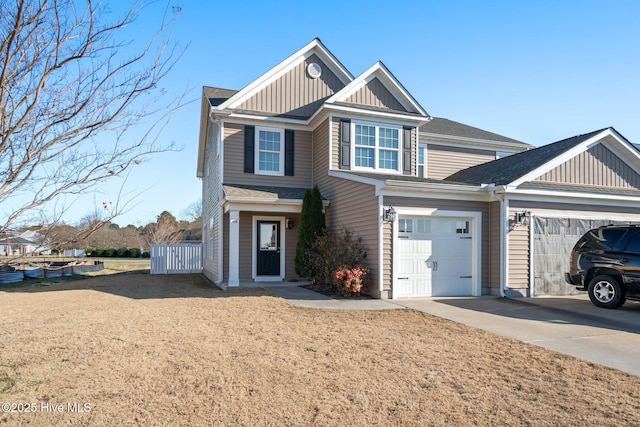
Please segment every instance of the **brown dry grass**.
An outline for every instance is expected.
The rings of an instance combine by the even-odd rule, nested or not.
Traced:
[[[638,425],[640,418],[640,390],[637,377],[468,327],[408,310],[377,312],[321,311],[299,308],[257,290],[220,292],[199,276],[153,276],[139,271],[0,291],[0,403],[36,403],[37,413],[0,413],[0,425],[88,425],[92,426],[245,425],[335,426],[406,425],[584,425],[603,426]],[[90,413],[68,413],[68,402],[88,403]],[[43,412],[43,403],[51,408],[62,403],[64,413]]]

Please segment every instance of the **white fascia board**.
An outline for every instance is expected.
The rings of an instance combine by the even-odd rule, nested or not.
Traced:
[[[334,111],[338,111],[360,116],[373,117],[377,119],[384,119],[393,120],[401,124],[405,124],[408,126],[419,126],[428,122],[429,121],[427,117],[409,115],[407,114],[378,111],[371,110],[360,108],[356,106],[352,107],[348,106],[325,103],[323,107]]]
[[[484,147],[494,149],[497,151],[501,151],[518,153],[535,147],[529,146],[516,145],[513,143],[488,140],[479,139],[428,133],[421,133],[419,142],[422,143],[446,146],[471,148]]]
[[[378,61],[349,84],[329,98],[326,103],[331,104],[335,102],[343,101],[376,77],[382,82],[385,87],[389,90],[405,109],[414,111],[421,114],[426,117],[430,117],[428,114],[413,97],[388,70],[382,63]]]
[[[563,153],[546,163],[523,176],[508,185],[512,187],[517,187],[525,182],[534,180],[545,173],[557,167],[581,153],[587,150],[608,135],[613,135],[608,128]]]
[[[376,179],[353,174],[336,170],[329,170],[328,173],[329,176],[348,180],[361,183],[375,186],[379,186],[384,183],[384,179]]]
[[[251,211],[268,212],[291,213],[300,213],[302,205],[302,203],[298,201],[292,201],[286,202],[281,200],[279,201],[266,201],[263,199],[256,199],[252,200],[249,198],[245,198],[241,199],[234,199],[225,201],[223,205],[225,214],[230,211]]]
[[[609,142],[609,140],[605,140],[601,143],[608,149],[614,154],[624,161],[626,165],[633,169],[636,173],[640,174],[640,152],[632,147],[630,147],[628,142],[624,142],[622,137],[618,137],[616,133],[612,132],[611,135],[613,142]]]
[[[317,38],[300,49],[245,87],[219,106],[219,109],[235,108],[245,101],[255,93],[268,85],[274,80],[282,76],[298,63],[305,60],[313,54],[318,54],[345,85],[353,80],[353,76],[324,46]]]
[[[541,202],[564,203],[582,203],[591,205],[614,206],[632,206],[637,207],[640,203],[640,196],[613,195],[590,193],[580,193],[569,191],[558,191],[527,189],[523,189],[511,190],[507,189],[505,193],[508,194],[509,200],[536,201]]]
[[[386,187],[380,190],[380,194],[384,196],[388,196],[414,198],[441,199],[448,200],[476,201],[485,202],[491,201],[489,193],[485,192],[467,193],[461,192],[447,191],[443,189],[437,190],[430,190],[414,188],[410,189],[405,189],[394,187]]]
[[[329,113],[321,107],[308,119],[294,119],[275,116],[265,116],[253,114],[239,113],[229,111],[227,115],[225,115],[225,119],[240,124],[254,124],[258,123],[264,125],[264,123],[270,123],[274,125],[287,125],[289,128],[297,130],[312,130],[321,123],[324,117],[322,116],[329,116]],[[312,129],[308,127],[313,123]]]

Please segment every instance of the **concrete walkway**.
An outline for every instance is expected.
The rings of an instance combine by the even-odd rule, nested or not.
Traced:
[[[268,291],[298,306],[320,309],[361,310],[379,310],[409,308],[460,323],[573,356],[640,376],[640,303],[630,301],[617,311],[597,308],[584,296],[570,297],[509,299],[489,296],[461,298],[432,298],[389,300],[357,299],[334,299],[300,287],[269,287]]]

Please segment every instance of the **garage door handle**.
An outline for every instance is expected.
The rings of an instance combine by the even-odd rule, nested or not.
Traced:
[[[460,278],[472,278],[472,276],[460,276]]]
[[[398,280],[409,280],[409,277],[398,277]]]

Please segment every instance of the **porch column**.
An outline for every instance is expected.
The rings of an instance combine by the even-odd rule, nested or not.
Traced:
[[[228,287],[239,287],[239,211],[235,210],[231,210],[229,216],[230,220],[229,229],[229,274]]]

